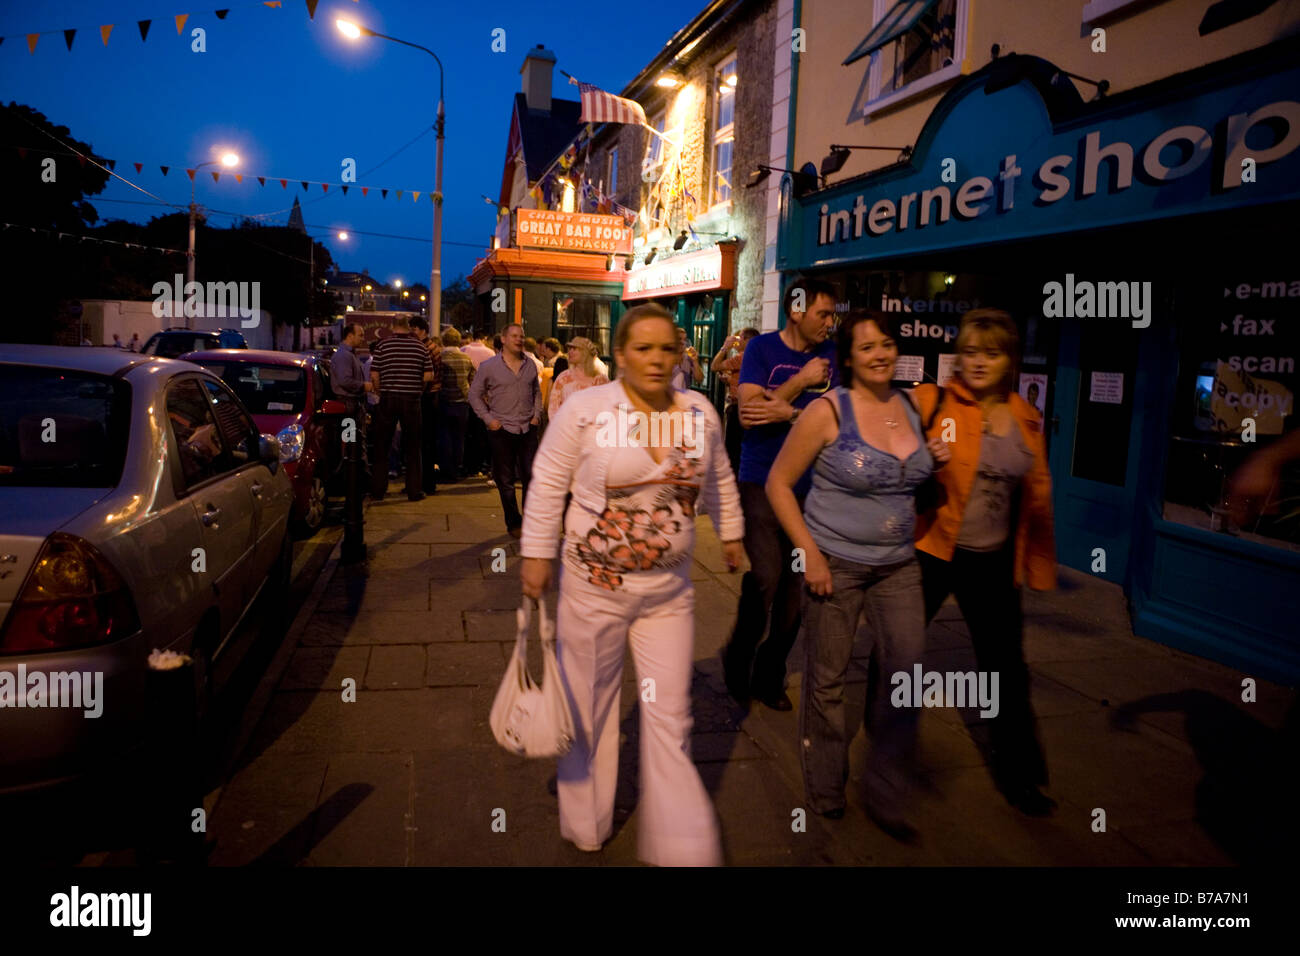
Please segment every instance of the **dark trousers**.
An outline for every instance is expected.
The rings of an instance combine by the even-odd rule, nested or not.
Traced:
[[[472,475],[481,472],[490,473],[490,458],[486,425],[476,414],[468,415],[462,475]]]
[[[376,452],[385,456],[390,449],[399,420],[402,429],[406,466],[406,490],[408,497],[415,497],[422,493],[420,460],[421,450],[421,395],[388,392],[381,394],[376,416],[375,429]],[[372,475],[371,492],[373,497],[382,498],[387,490],[388,477],[382,466],[377,462]]]
[[[437,492],[437,473],[435,466],[438,456],[440,426],[438,408],[438,394],[426,391],[422,397],[421,406],[421,469],[423,491],[429,495]]]
[[[470,405],[464,402],[442,402],[441,407],[441,420],[439,430],[440,447],[439,466],[444,482],[460,480],[465,452],[466,433],[471,413]]]
[[[515,498],[514,483],[517,479],[522,486],[522,500],[526,501],[528,486],[531,480],[531,469],[538,445],[538,428],[531,425],[526,433],[516,434],[502,428],[487,432],[492,458],[492,476],[498,490],[504,513],[507,530],[521,527],[523,519]]]
[[[738,482],[745,522],[744,547],[752,568],[744,574],[735,627],[723,656],[727,672],[762,700],[777,696],[784,691],[787,658],[799,632],[802,575],[792,570],[792,545],[771,508],[763,485],[751,482]]]
[[[1014,552],[1011,546],[996,552],[978,552],[956,549],[952,561],[945,561],[918,550],[917,556],[921,566],[927,624],[950,594],[954,594],[970,633],[979,671],[999,674],[999,713],[990,719],[991,769],[999,786],[1046,785],[1047,768],[1036,730],[1036,721],[1030,701],[1029,673],[1023,655],[1023,629],[1020,591],[1014,584]]]
[[[725,410],[724,441],[727,454],[734,474],[738,475],[743,435],[744,430],[739,417],[738,404],[733,402],[727,405]]]

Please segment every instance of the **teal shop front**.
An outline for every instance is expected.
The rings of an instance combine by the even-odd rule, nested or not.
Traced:
[[[946,378],[961,314],[977,305],[1005,308],[1018,319],[1026,352],[1019,388],[1044,410],[1053,480],[1058,557],[1063,564],[1116,582],[1125,588],[1136,633],[1288,684],[1300,677],[1300,628],[1295,627],[1294,596],[1300,589],[1300,477],[1294,462],[1282,469],[1269,509],[1236,526],[1225,505],[1229,479],[1249,455],[1295,430],[1300,315],[1300,43],[1290,40],[1095,102],[1084,104],[1073,87],[1054,84],[1055,66],[1033,56],[1007,56],[959,82],[934,108],[906,161],[796,198],[783,182],[777,262],[786,282],[800,274],[826,277],[838,285],[845,306],[898,312],[900,355],[909,355],[900,383]]]

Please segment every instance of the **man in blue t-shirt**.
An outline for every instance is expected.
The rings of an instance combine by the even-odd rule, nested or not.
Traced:
[[[788,322],[783,330],[760,335],[746,346],[739,378],[740,419],[744,427],[738,484],[745,521],[744,546],[752,568],[744,575],[735,628],[722,657],[727,688],[739,702],[755,697],[775,710],[788,711],[793,707],[785,691],[786,660],[799,631],[802,577],[793,568],[792,545],[771,508],[764,489],[768,473],[800,409],[839,384],[834,342],[830,337],[834,324],[837,295],[832,285],[820,280],[797,280],[787,291],[782,302]],[[809,472],[794,489],[801,505],[812,480]]]

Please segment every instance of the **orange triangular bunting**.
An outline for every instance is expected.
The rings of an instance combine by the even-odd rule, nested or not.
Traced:
[[[396,197],[399,201],[401,199],[403,194],[403,190],[397,190],[396,193]]]
[[[277,8],[281,7],[281,0],[263,0],[263,5],[267,6],[270,8]]]
[[[184,25],[188,18],[189,14],[179,14],[175,16],[175,20],[178,34],[179,36],[182,32]]]
[[[193,181],[197,170],[187,168],[186,171],[189,178]]]
[[[235,177],[238,184],[242,184],[242,174],[234,174]]]
[[[314,16],[315,10],[318,4],[319,0],[306,0],[306,4],[309,12],[309,19],[314,20]]]
[[[33,55],[39,39],[39,33],[27,34],[27,39],[30,53],[31,52]]]
[[[219,171],[212,171],[211,174],[215,182],[219,182],[219,178],[220,174]]]
[[[112,24],[107,25],[100,26],[102,40],[104,45],[107,46],[108,40],[111,33],[114,28]]]
[[[418,203],[420,195],[420,191],[413,191],[412,196],[413,194],[413,201]]]

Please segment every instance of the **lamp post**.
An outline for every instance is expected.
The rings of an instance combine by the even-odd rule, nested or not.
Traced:
[[[238,156],[232,152],[226,152],[220,160],[208,161],[198,164],[195,168],[195,177],[191,177],[191,202],[189,206],[188,235],[187,269],[186,274],[186,286],[195,281],[195,255],[196,221],[195,182],[198,170],[209,165],[223,165],[227,167],[232,167],[238,164],[239,160]],[[190,328],[190,317],[186,314],[186,329]],[[182,295],[186,294],[182,289]]]
[[[431,198],[434,204],[433,221],[433,246],[430,291],[431,302],[429,315],[431,322],[441,322],[441,248],[443,185],[442,181],[445,123],[444,100],[444,74],[442,62],[431,50],[418,44],[380,33],[343,19],[337,19],[336,23],[340,31],[349,38],[356,39],[362,36],[375,37],[388,40],[426,52],[437,61],[439,72],[439,96],[436,120],[436,155],[435,190]]]

